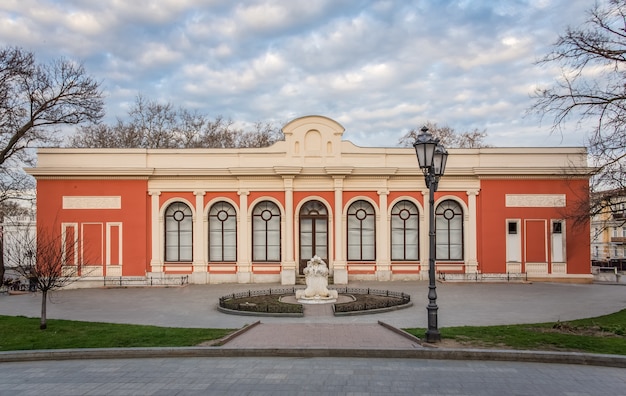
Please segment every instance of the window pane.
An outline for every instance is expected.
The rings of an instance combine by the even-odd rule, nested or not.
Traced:
[[[392,260],[403,260],[404,258],[404,245],[396,244],[391,246],[391,255]]]
[[[448,245],[437,245],[436,250],[436,259],[442,260],[446,260],[449,259],[448,252]]]
[[[411,215],[406,221],[406,228],[408,229],[412,229],[417,230],[418,226],[418,216],[416,215]]]
[[[303,219],[300,224],[300,229],[302,233],[308,233],[312,232],[312,223],[311,219]]]
[[[350,245],[352,246],[348,246],[348,260],[360,260],[360,246],[358,245]]]
[[[364,245],[363,248],[363,255],[362,260],[375,260],[375,250],[374,245]]]
[[[179,261],[192,261],[192,248],[190,247],[183,247],[185,248],[181,248],[181,256]]]
[[[190,220],[188,221],[187,222],[185,218],[185,221],[181,221],[180,224],[180,232],[191,233],[192,229],[192,223]]]
[[[450,230],[450,243],[462,244],[462,231],[460,230],[452,229],[454,230]]]
[[[222,235],[223,235],[221,230],[214,230],[209,233],[210,246],[214,247],[221,246],[223,242],[222,239]]]
[[[405,259],[408,260],[418,260],[418,251],[417,244],[407,244],[406,247],[406,255]]]
[[[280,259],[280,246],[269,246],[268,249],[268,255],[266,260],[269,261],[279,261]]]
[[[257,246],[265,246],[266,242],[266,234],[265,230],[261,230],[259,231],[254,231],[253,234],[254,245]]]
[[[447,228],[442,230],[440,229],[436,231],[436,244],[439,245],[444,245],[448,244],[448,232]]]
[[[257,245],[253,246],[253,260],[256,261],[264,261],[266,260],[265,251],[265,245]]]
[[[326,219],[316,219],[316,232],[321,233],[326,233],[327,231],[327,223]]]
[[[300,259],[308,259],[313,257],[313,255],[312,246],[308,245],[309,246],[301,246],[301,255]]]
[[[460,245],[451,245],[450,248],[450,259],[455,260],[461,260],[462,258],[462,246]]]
[[[169,246],[167,247],[166,248],[166,256],[165,260],[168,261],[177,261],[178,259],[178,247],[176,246]]]

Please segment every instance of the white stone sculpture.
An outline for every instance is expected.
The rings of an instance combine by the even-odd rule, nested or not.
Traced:
[[[329,303],[336,302],[338,295],[337,290],[327,290],[329,270],[325,262],[319,256],[315,256],[307,262],[307,267],[303,270],[307,287],[303,290],[296,290],[296,299],[302,303]]]

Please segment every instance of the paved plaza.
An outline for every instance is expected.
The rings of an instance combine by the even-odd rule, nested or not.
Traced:
[[[472,283],[438,283],[439,326],[517,324],[568,320],[602,315],[615,312],[626,307],[626,287],[615,285],[540,283],[522,284],[518,283],[502,284]],[[283,287],[277,284],[221,284],[217,285],[190,285],[183,287],[157,288],[105,288],[68,290],[52,293],[52,299],[48,306],[48,318],[179,327],[214,328],[240,328],[260,319],[256,317],[223,314],[216,309],[219,297],[235,292]],[[426,307],[427,303],[428,282],[350,282],[349,288],[370,288],[403,292],[411,295],[412,307],[382,314],[339,317],[328,315],[308,315],[302,318],[263,317],[262,323],[375,323],[382,321],[398,328],[427,327]],[[17,296],[0,296],[0,315],[21,315],[38,318],[40,312],[40,294],[26,294]]]
[[[48,318],[184,327],[251,328],[220,347],[193,348],[185,353],[157,349],[151,358],[131,353],[110,351],[104,360],[104,351],[64,351],[71,358],[46,357],[52,360],[0,362],[0,395],[198,395],[202,394],[257,395],[339,394],[344,395],[404,394],[409,395],[592,395],[623,394],[626,387],[626,370],[622,368],[572,364],[538,363],[530,363],[522,353],[519,361],[491,361],[495,354],[477,360],[420,358],[411,353],[429,352],[418,340],[400,336],[378,322],[397,328],[426,327],[427,282],[351,282],[350,287],[400,291],[410,294],[413,304],[410,308],[373,315],[334,317],[327,306],[307,306],[302,318],[238,316],[219,312],[216,307],[219,296],[250,289],[283,288],[279,285],[195,285],[167,288],[110,288],[65,290],[54,294],[48,308]],[[507,324],[562,321],[616,312],[626,306],[626,288],[617,285],[532,283],[528,284],[451,284],[439,283],[439,326]],[[25,294],[17,296],[0,296],[0,315],[39,316],[40,294]]]
[[[546,395],[554,396],[623,395],[626,388],[626,374],[624,369],[602,367],[510,362],[478,362],[407,359],[327,358],[227,358],[175,358],[63,361],[52,361],[0,364],[0,395],[22,396],[63,395],[284,395],[488,395],[500,396],[507,395],[527,396]]]

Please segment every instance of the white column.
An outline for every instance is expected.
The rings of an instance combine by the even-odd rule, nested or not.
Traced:
[[[248,199],[249,191],[245,190],[237,191],[240,199],[239,206],[238,243],[237,275],[238,283],[250,283],[252,278],[251,276],[250,245],[249,247],[248,236],[250,231],[248,217]]]
[[[285,199],[285,234],[283,239],[285,242],[285,256],[282,263],[281,278],[281,284],[286,285],[294,285],[296,280],[296,266],[294,254],[294,219],[293,196],[293,182],[294,176],[283,176]]]
[[[194,283],[207,283],[207,279],[206,275],[207,271],[207,261],[205,255],[207,241],[206,228],[204,222],[204,201],[205,191],[193,191],[196,198],[195,207],[195,213],[193,235],[193,272],[198,274],[194,274]]]
[[[348,277],[346,263],[346,258],[343,234],[344,225],[343,220],[343,176],[334,176],[334,206],[333,210],[334,216],[334,241],[335,255],[333,263],[334,283],[337,284],[348,284]]]
[[[429,280],[429,249],[430,245],[429,236],[429,217],[430,213],[429,196],[429,189],[425,190],[422,190],[423,202],[423,212],[420,221],[420,250],[419,248],[420,256],[420,280]]]
[[[379,212],[376,236],[376,247],[377,279],[380,281],[387,281],[391,280],[390,255],[390,251],[389,242],[390,240],[388,214],[388,190],[381,190],[377,192],[379,196]]]
[[[467,249],[466,253],[467,255],[465,273],[475,273],[478,271],[477,250],[477,207],[476,198],[479,193],[479,190],[467,190],[468,200],[468,223],[467,232],[465,236]]]
[[[159,197],[162,192],[154,190],[149,190],[149,194],[151,198],[151,259],[150,263],[151,267],[151,272],[163,272],[163,264],[161,252],[163,251],[163,241],[162,234],[159,230],[163,229],[161,222],[162,220],[159,216]]]

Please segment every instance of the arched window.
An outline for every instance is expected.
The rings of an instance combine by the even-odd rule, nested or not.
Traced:
[[[376,218],[373,206],[368,202],[360,200],[355,202],[348,207],[347,218],[347,242],[348,246],[347,253],[347,259],[350,261],[373,261],[376,259],[375,242],[376,241],[375,228]]]
[[[438,205],[435,212],[436,222],[436,259],[441,260],[463,260],[463,212],[461,206],[456,202],[452,200],[445,200]]]
[[[216,262],[233,262],[237,260],[237,219],[236,212],[233,206],[226,202],[218,202],[211,207],[208,217],[209,229],[209,261]]]
[[[319,256],[322,260],[328,264],[328,210],[324,204],[316,200],[312,200],[303,205],[299,213],[299,232],[300,236],[299,243],[300,248],[299,259],[299,274],[302,274],[309,260],[315,255]]]
[[[397,261],[417,261],[419,258],[419,213],[416,205],[409,201],[403,200],[394,205],[391,212],[391,259]]]
[[[185,203],[179,202],[174,202],[168,206],[165,212],[165,261],[174,262],[189,262],[193,261],[193,224],[192,211]]]
[[[279,209],[275,204],[269,201],[263,201],[256,205],[253,210],[252,223],[252,246],[253,244],[252,260],[257,262],[270,261],[280,261],[281,257],[281,217]]]

